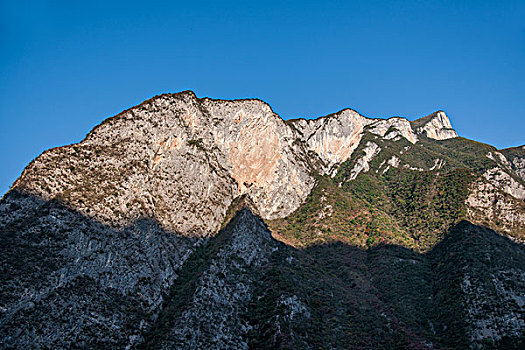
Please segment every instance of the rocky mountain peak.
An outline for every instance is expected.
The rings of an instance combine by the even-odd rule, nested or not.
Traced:
[[[298,139],[305,143],[307,149],[317,154],[323,163],[321,171],[328,174],[335,165],[346,161],[357,147],[362,136],[364,127],[372,122],[372,120],[364,117],[354,110],[349,109],[345,109],[339,112],[315,119],[297,119],[288,121],[288,124],[292,126],[297,132]]]
[[[453,129],[449,119],[445,112],[440,110],[433,113],[425,117],[416,120],[412,122],[414,130],[417,134],[425,134],[429,138],[439,140],[450,139],[458,136],[455,130]]]
[[[227,101],[196,97],[193,92],[186,91],[181,93],[160,95],[104,121],[92,130],[81,143],[47,150],[27,167],[11,189],[47,200],[55,198],[89,217],[112,226],[124,226],[141,217],[153,218],[166,229],[188,235],[207,235],[217,231],[231,202],[238,196],[245,194],[254,202],[263,218],[269,219],[286,215],[298,207],[314,184],[309,167],[305,162],[305,153],[295,142],[295,135],[282,119],[273,112],[268,104],[256,99]]]
[[[445,113],[440,111],[411,124],[406,118],[370,119],[349,108],[327,116],[309,120],[303,119],[285,121],[274,112],[268,104],[258,99],[226,100],[197,97],[191,90],[178,93],[159,95],[106,120],[92,130],[81,143],[48,150],[32,162],[14,184],[12,189],[46,200],[57,199],[91,218],[113,226],[126,225],[141,217],[154,218],[165,229],[191,235],[207,235],[217,231],[226,214],[227,209],[236,197],[247,195],[263,219],[274,219],[287,216],[300,206],[314,185],[316,173],[336,175],[338,165],[348,160],[366,133],[394,141],[404,138],[414,145],[418,140],[418,134],[426,134],[429,138],[442,139],[456,136]]]

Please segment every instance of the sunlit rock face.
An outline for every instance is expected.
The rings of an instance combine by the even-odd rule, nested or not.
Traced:
[[[372,122],[372,120],[364,117],[355,111],[346,108],[345,110],[329,116],[311,120],[299,119],[291,121],[290,124],[297,130],[299,139],[305,143],[308,150],[315,152],[323,162],[322,171],[325,173],[329,173],[335,165],[346,161],[357,147],[362,137],[364,127]]]
[[[437,140],[443,140],[457,137],[458,135],[452,127],[449,119],[446,114],[442,111],[438,111],[426,117],[417,120],[412,123],[417,134],[422,134],[426,135],[426,137]]]
[[[417,142],[418,138],[411,128],[410,122],[406,119],[398,117],[394,117],[386,120],[380,119],[374,120],[371,124],[367,129],[367,131],[390,140],[392,139],[395,140],[399,139],[399,137],[403,137],[413,144]]]
[[[525,187],[500,168],[493,168],[488,170],[482,175],[486,180],[494,185],[494,186],[500,188],[504,192],[518,199],[525,200]]]
[[[313,120],[302,119],[285,122],[264,102],[256,99],[224,101],[206,98],[200,99],[191,91],[181,93],[160,95],[107,120],[92,130],[81,143],[47,150],[28,166],[13,188],[45,200],[57,199],[89,217],[113,226],[122,226],[141,218],[154,218],[163,228],[188,235],[203,236],[217,231],[232,200],[245,193],[252,200],[259,214],[265,219],[285,217],[298,208],[314,186],[314,173],[335,175],[338,165],[349,159],[366,132],[394,141],[404,138],[413,143],[419,141],[416,132],[425,132],[428,137],[442,139],[455,135],[445,114],[440,111],[426,118],[414,132],[409,121],[403,118],[369,119],[350,109]]]
[[[468,217],[471,221],[481,223],[491,223],[501,231],[509,233],[525,231],[525,187],[500,168],[496,167],[485,171],[481,177],[470,186],[469,194],[466,200]]]
[[[313,178],[309,173],[305,152],[295,141],[295,135],[279,116],[275,114],[267,104],[258,100],[232,101],[220,101],[208,99],[203,99],[202,104],[209,112],[214,121],[210,137],[214,145],[219,148],[226,157],[225,163],[237,186],[236,196],[247,193],[256,205],[259,212],[264,218],[271,219],[286,216],[298,207],[310,191],[314,183]]]
[[[409,123],[405,118],[369,119],[350,109],[317,119],[284,121],[265,103],[256,99],[225,101],[199,97],[190,92],[160,95],[104,121],[77,144],[48,150],[32,162],[0,202],[0,343],[6,348],[66,349],[73,348],[141,349],[364,348],[483,348],[484,343],[505,349],[511,340],[521,348],[525,260],[522,242],[525,235],[525,147],[497,150],[491,146],[455,137],[448,118],[442,111]]]
[[[358,175],[362,172],[366,172],[370,170],[369,163],[373,158],[375,156],[382,150],[376,143],[368,142],[365,146],[363,150],[363,156],[357,159],[356,163],[351,171],[350,175],[349,180],[352,180],[356,179]]]
[[[268,219],[285,216],[298,207],[315,183],[305,162],[304,152],[295,142],[294,133],[264,102],[257,100],[245,100],[227,101],[197,98],[191,91],[177,94],[161,95],[105,121],[94,129],[82,143],[48,150],[30,164],[14,185],[15,189],[47,200],[57,198],[84,214],[106,224],[121,226],[141,217],[154,218],[166,229],[189,235],[205,235],[216,232],[232,200],[239,195],[248,194],[262,217]]]
[[[508,233],[517,232],[525,232],[525,183],[520,173],[520,162],[523,158],[521,157],[523,149],[519,147],[504,150],[488,152],[486,157],[494,162],[493,166],[485,170],[482,174],[470,187],[469,195],[466,200],[467,208],[467,213],[471,221],[486,224],[491,224],[500,231]],[[507,159],[506,154],[511,160]]]
[[[308,150],[313,152],[319,156],[323,163],[322,170],[323,173],[334,175],[336,171],[336,165],[348,160],[359,144],[364,134],[368,132],[383,138],[396,141],[402,137],[415,144],[418,140],[417,136],[413,130],[409,121],[405,118],[395,117],[388,119],[372,119],[364,117],[355,111],[350,109],[346,109],[335,114],[311,120],[297,119],[289,122],[297,131],[299,139],[305,143]]]
[[[502,151],[507,155],[505,156],[499,152],[495,152],[497,157],[499,153],[499,156],[506,160],[506,166],[512,169],[521,179],[525,181],[525,146],[516,147],[507,149]]]

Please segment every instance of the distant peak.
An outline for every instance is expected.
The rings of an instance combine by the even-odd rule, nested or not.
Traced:
[[[411,122],[413,130],[418,134],[425,134],[429,138],[440,140],[454,138],[458,136],[455,130],[453,129],[449,118],[443,110],[439,110],[424,117],[418,119]]]
[[[438,110],[426,116],[417,119],[411,122],[414,127],[421,127],[435,119],[441,120],[450,125],[450,121],[448,117],[444,111],[442,110]]]

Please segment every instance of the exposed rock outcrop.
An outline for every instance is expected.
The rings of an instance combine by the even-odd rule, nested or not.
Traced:
[[[486,225],[507,233],[514,233],[516,237],[522,236],[525,231],[525,202],[521,199],[514,197],[511,193],[520,195],[522,192],[520,187],[515,188],[510,186],[517,183],[512,180],[509,175],[499,170],[490,169],[484,175],[471,184],[468,196],[466,200],[468,218],[473,222]]]
[[[161,95],[105,121],[94,129],[81,143],[49,150],[33,161],[14,184],[13,189],[47,200],[58,198],[81,213],[106,224],[114,226],[124,226],[141,217],[152,217],[166,229],[188,235],[208,235],[217,231],[232,200],[239,195],[247,194],[256,205],[259,213],[266,219],[285,216],[296,209],[309,192],[314,182],[307,165],[304,151],[295,141],[295,134],[266,104],[258,100],[245,100],[227,101],[197,98],[191,91],[177,94]]]
[[[257,99],[227,101],[196,97],[192,91],[158,96],[105,121],[93,129],[81,143],[49,150],[33,161],[14,184],[12,188],[45,200],[57,198],[85,215],[109,225],[122,227],[142,217],[152,217],[166,229],[184,234],[203,236],[217,231],[228,207],[234,198],[247,193],[264,219],[271,219],[287,216],[300,205],[314,184],[313,172],[335,174],[337,165],[349,159],[366,131],[392,141],[402,137],[414,144],[418,139],[406,119],[396,117],[385,120],[365,118],[355,111],[347,109],[333,115],[312,120],[296,120],[286,123],[272,111],[269,105]],[[443,112],[436,112],[417,130],[425,130],[428,137],[443,139],[449,133],[450,123]],[[308,152],[317,154],[321,168],[314,167]]]
[[[484,178],[491,183],[496,187],[502,190],[512,196],[516,198],[521,200],[525,199],[525,187],[520,183],[511,177],[508,173],[504,171],[500,168],[496,167],[497,168],[488,169],[483,175]]]
[[[395,141],[399,139],[399,137],[403,137],[412,143],[416,143],[418,139],[416,135],[413,131],[411,127],[410,122],[406,119],[398,117],[394,117],[386,120],[376,120],[370,124],[366,130],[374,134],[382,137],[388,140],[393,140]]]
[[[38,210],[31,210],[23,216],[19,216],[5,225],[1,225],[0,258],[2,269],[0,277],[0,343],[2,348],[37,349],[68,349],[77,347],[94,348],[122,348],[140,341],[143,333],[149,326],[162,305],[164,294],[177,278],[177,272],[200,241],[163,230],[156,222],[145,219],[137,221],[124,228],[115,229],[90,219],[54,201],[40,203]],[[31,198],[16,192],[10,192],[6,201],[10,207],[30,202]]]
[[[377,144],[372,142],[368,142],[363,149],[363,153],[364,153],[361,157],[357,159],[356,163],[350,173],[349,180],[353,180],[362,172],[366,172],[370,170],[369,163],[373,158],[375,156],[382,150]]]
[[[298,138],[305,143],[308,150],[315,152],[323,162],[322,173],[331,173],[334,169],[334,165],[341,163],[347,160],[358,146],[362,136],[364,127],[372,122],[372,120],[364,117],[355,111],[350,109],[346,109],[332,115],[311,120],[301,119],[289,120],[289,124],[293,126],[298,133]]]
[[[522,147],[517,147],[505,149],[500,151],[505,155],[505,159],[507,159],[511,168],[519,177],[525,181],[525,146],[520,146]]]
[[[443,140],[457,137],[458,135],[452,127],[450,121],[444,111],[438,111],[430,115],[412,122],[413,128],[417,134],[422,134],[429,138],[437,140]]]
[[[409,121],[405,118],[395,117],[387,119],[371,119],[364,117],[355,111],[350,109],[346,109],[342,111],[328,116],[312,120],[300,119],[295,119],[287,122],[294,127],[298,134],[298,138],[305,143],[308,150],[313,152],[318,155],[323,162],[322,173],[333,175],[337,172],[336,165],[340,164],[349,159],[358,146],[364,134],[368,132],[386,139],[397,141],[401,136],[412,143],[416,143],[418,140],[417,136],[413,130]]]

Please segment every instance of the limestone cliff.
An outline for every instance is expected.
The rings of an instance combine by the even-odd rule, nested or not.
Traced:
[[[56,198],[89,217],[114,226],[122,226],[142,217],[153,218],[166,229],[188,235],[207,235],[217,231],[232,200],[246,193],[256,205],[259,212],[267,219],[285,216],[295,210],[309,192],[314,182],[307,164],[305,151],[295,141],[294,133],[264,102],[257,100],[245,100],[227,101],[198,98],[191,92],[158,96],[105,121],[90,132],[84,140],[78,144],[48,150],[30,164],[11,188],[46,200]]]
[[[264,219],[273,219],[289,215],[303,202],[314,184],[314,173],[336,173],[337,166],[350,158],[364,134],[370,133],[389,140],[397,140],[401,137],[415,144],[419,139],[408,121],[398,117],[385,120],[365,118],[355,111],[347,109],[332,115],[312,120],[298,119],[286,123],[265,103],[256,99],[224,101],[207,98],[197,98],[193,92],[160,95],[105,121],[94,129],[78,144],[50,149],[33,161],[11,188],[46,200],[57,199],[87,216],[114,227],[126,225],[142,217],[153,218],[166,229],[188,235],[205,236],[217,231],[232,200],[241,195],[248,195]],[[451,126],[444,113],[438,112],[426,121],[423,127],[427,136],[442,139]]]
[[[508,161],[510,166],[515,172],[519,177],[525,181],[525,146],[520,146],[522,147],[517,147],[501,150],[501,152]]]
[[[372,122],[355,111],[346,109],[335,114],[312,120],[298,119],[288,122],[297,132],[299,140],[305,143],[308,150],[315,152],[323,162],[322,171],[327,173],[332,170],[334,165],[341,163],[348,159],[358,145],[362,135],[364,127]]]
[[[444,111],[438,111],[434,113],[423,118],[417,120],[413,122],[414,131],[418,134],[422,134],[426,135],[426,137],[437,140],[443,140],[459,136],[452,128],[450,121]]]

